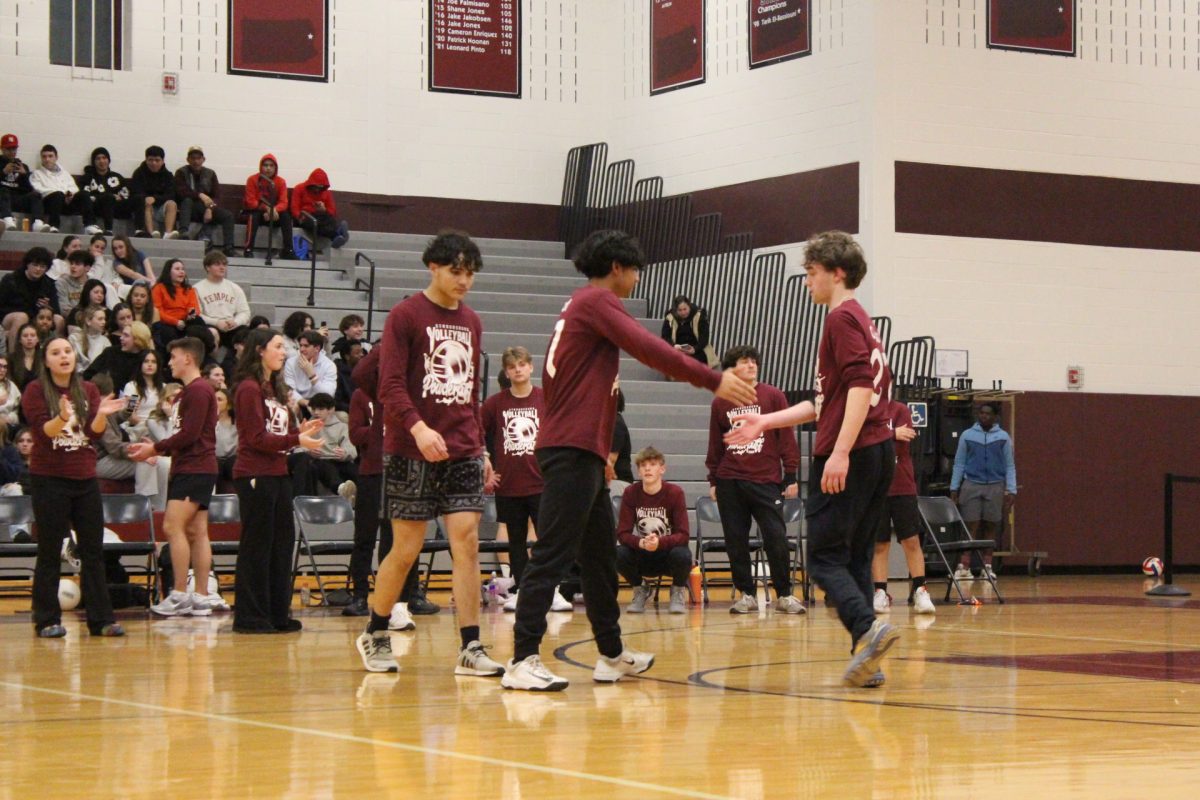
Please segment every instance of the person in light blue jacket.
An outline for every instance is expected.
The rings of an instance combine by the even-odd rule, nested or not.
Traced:
[[[950,486],[952,500],[958,504],[960,512],[972,535],[998,539],[1003,527],[1002,521],[1013,506],[1017,491],[1016,472],[1012,441],[1008,433],[998,423],[999,405],[986,401],[977,408],[977,423],[962,434],[959,439]],[[969,580],[974,576],[964,560],[956,572],[955,578]],[[995,578],[991,565],[991,551],[984,553],[982,568],[990,577]]]

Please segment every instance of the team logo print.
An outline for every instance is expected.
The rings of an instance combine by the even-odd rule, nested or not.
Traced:
[[[288,435],[289,425],[289,411],[287,406],[269,398],[265,400],[267,410],[265,422],[267,432],[274,435],[283,436]]]
[[[68,419],[61,431],[52,442],[52,448],[56,450],[74,451],[91,445],[79,421],[78,417],[72,404]]]
[[[661,507],[649,508],[638,507],[635,512],[637,519],[634,530],[639,538],[654,536],[660,538],[671,534],[671,527],[667,518],[667,510]]]
[[[760,434],[757,438],[745,444],[737,445],[727,445],[728,452],[735,455],[741,455],[761,453],[765,442],[765,434]],[[732,409],[727,412],[727,417],[733,430],[740,428],[744,423],[743,417],[748,414],[761,414],[760,406],[754,405]]]
[[[503,448],[506,455],[521,456],[533,454],[536,446],[539,424],[536,408],[527,409],[511,409],[504,411],[503,415],[505,419]]]
[[[423,381],[423,397],[434,396],[437,403],[446,404],[466,404],[470,402],[474,375],[474,361],[470,330],[456,326],[435,325],[426,329],[431,351],[423,357],[426,375]]]

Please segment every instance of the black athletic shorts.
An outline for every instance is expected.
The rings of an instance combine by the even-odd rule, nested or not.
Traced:
[[[481,513],[484,506],[483,457],[478,457],[432,462],[387,454],[384,466],[383,518],[413,521],[429,520],[442,515],[463,512]]]
[[[877,531],[876,542],[883,543],[890,541],[893,530],[898,542],[922,534],[923,524],[919,513],[916,495],[887,496],[885,513],[881,517],[879,527]]]
[[[218,476],[214,474],[196,474],[186,473],[171,476],[169,480],[167,500],[181,500],[196,503],[200,509],[207,509],[213,496]]]

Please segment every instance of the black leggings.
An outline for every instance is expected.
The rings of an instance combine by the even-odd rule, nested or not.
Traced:
[[[292,563],[295,535],[292,502],[291,479],[286,476],[262,476],[255,478],[239,478],[234,481],[239,500],[242,523],[242,532],[236,564],[236,602],[234,612],[234,630],[264,631],[285,629],[289,620],[292,595]]]
[[[507,527],[511,575],[514,581],[514,589],[518,588],[528,560],[528,525],[531,520],[536,528],[541,494],[522,497],[504,497],[496,495],[497,519]]]

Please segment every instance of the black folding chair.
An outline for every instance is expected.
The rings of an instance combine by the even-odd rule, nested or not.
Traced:
[[[696,527],[697,555],[696,562],[700,569],[702,580],[702,594],[704,605],[709,602],[708,587],[709,582],[708,573],[707,555],[713,553],[728,553],[728,547],[725,541],[717,502],[709,497],[700,497],[696,504]],[[748,543],[752,561],[751,567],[755,582],[767,582],[761,535],[754,535],[753,530]],[[719,534],[706,533],[706,523],[709,532],[715,527]],[[736,592],[730,579],[731,597]]]
[[[0,559],[25,560],[36,558],[38,545],[31,536],[34,532],[32,502],[30,496],[0,496]],[[33,567],[22,565],[5,566],[0,567],[5,573],[12,571],[15,576],[26,577],[25,572],[31,578],[34,571]],[[18,535],[23,541],[14,541],[14,535]],[[25,536],[20,536],[19,532],[24,532]],[[27,590],[18,590],[24,594]]]
[[[497,538],[499,526],[495,499],[495,495],[485,495],[485,503],[478,530],[478,542],[480,555],[488,554],[492,556],[491,561],[497,573],[501,571],[502,562],[499,555],[509,553],[509,546],[507,541],[502,541]]]
[[[918,508],[925,527],[925,536],[922,545],[926,563],[927,581],[932,577],[936,580],[945,580],[947,585],[944,601],[949,601],[952,587],[958,594],[961,602],[968,602],[969,598],[954,575],[955,567],[964,553],[982,552],[996,548],[993,540],[973,539],[955,503],[947,497],[918,497]],[[983,576],[990,584],[999,603],[1004,602],[993,577],[985,569]]]
[[[102,549],[104,553],[117,553],[120,557],[133,556],[145,556],[146,566],[135,568],[145,574],[150,585],[150,590],[147,594],[149,604],[153,604],[160,595],[162,576],[158,566],[156,539],[153,512],[149,497],[136,494],[109,494],[101,496],[104,525],[113,529],[122,540],[118,542],[103,542]]]
[[[349,501],[341,496],[297,496],[293,501],[297,532],[292,579],[292,583],[306,569],[316,578],[318,591],[321,595],[321,605],[329,605],[317,557],[348,555],[352,554],[354,541],[354,511]],[[300,562],[302,556],[308,559],[308,568],[301,568]],[[345,575],[349,576],[348,563],[345,568]]]
[[[433,563],[437,554],[443,552],[450,552],[450,543],[439,518],[429,522],[426,530],[426,534],[418,560],[418,570],[425,572],[421,590],[427,592],[431,577]],[[421,564],[420,560],[421,556],[428,556],[427,562]]]
[[[799,576],[804,603],[810,603],[811,588],[807,566],[807,539],[804,524],[804,502],[799,497],[785,499],[783,509],[787,545],[792,558],[792,581],[794,586]]]

